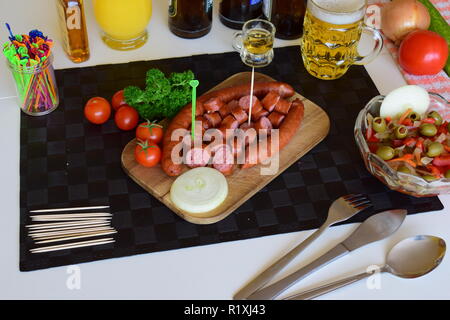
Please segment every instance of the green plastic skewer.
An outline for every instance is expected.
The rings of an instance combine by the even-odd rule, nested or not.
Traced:
[[[199,81],[197,80],[191,80],[189,83],[189,84],[192,88],[192,100],[191,104],[192,108],[192,117],[191,132],[192,140],[194,140],[195,134],[195,127],[196,107],[196,88],[199,84]]]

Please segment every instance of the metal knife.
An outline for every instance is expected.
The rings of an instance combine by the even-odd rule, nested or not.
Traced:
[[[348,238],[340,243],[323,255],[314,261],[292,273],[286,277],[274,283],[251,294],[247,299],[250,300],[256,300],[273,299],[290,287],[313,272],[333,261],[347,254],[352,251],[370,243],[383,239],[391,235],[400,227],[406,216],[407,211],[402,209],[395,209],[382,212],[374,215],[365,220]]]

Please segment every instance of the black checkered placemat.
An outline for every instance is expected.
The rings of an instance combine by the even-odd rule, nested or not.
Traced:
[[[298,46],[276,49],[273,64],[259,71],[291,84],[297,91],[323,108],[331,119],[330,135],[311,151],[256,194],[226,219],[211,225],[194,225],[183,220],[133,182],[122,170],[120,160],[122,149],[133,137],[134,132],[123,132],[117,129],[112,119],[100,126],[88,123],[83,117],[83,105],[92,96],[102,96],[109,99],[115,91],[132,84],[143,86],[146,70],[156,67],[167,73],[192,69],[200,82],[199,93],[204,92],[235,73],[249,70],[241,62],[238,54],[233,52],[189,57],[60,70],[56,72],[61,101],[58,109],[47,116],[31,117],[21,113],[20,213],[21,217],[20,270],[26,271],[117,257],[258,237],[268,235],[316,228],[324,221],[328,208],[333,200],[347,193],[366,193],[375,205],[373,210],[357,216],[347,222],[362,221],[374,212],[389,208],[406,208],[412,213],[443,209],[438,198],[415,198],[391,191],[367,172],[354,142],[353,127],[358,112],[378,91],[363,67],[353,66],[343,78],[332,81],[321,81],[309,75],[303,67]],[[25,225],[29,223],[28,210],[40,208],[97,205],[110,205],[113,216],[112,224],[118,231],[115,243],[101,246],[36,254],[28,253],[33,244],[26,234]]]

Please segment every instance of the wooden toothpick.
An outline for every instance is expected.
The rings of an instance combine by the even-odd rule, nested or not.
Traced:
[[[43,247],[32,249],[29,251],[32,253],[39,253],[52,251],[69,249],[90,246],[98,245],[110,243],[116,241],[112,238],[102,238],[102,239],[83,241],[76,242],[68,244],[56,245]]]
[[[106,209],[110,207],[108,206],[92,206],[88,207],[74,207],[64,208],[48,209],[44,209],[34,210],[28,211],[31,213],[49,212],[53,212],[72,211],[93,210],[100,209]]]
[[[254,67],[252,67],[251,80],[250,97],[249,115],[248,116],[248,124],[250,127],[251,122],[252,108],[253,103],[253,99],[254,81]]]

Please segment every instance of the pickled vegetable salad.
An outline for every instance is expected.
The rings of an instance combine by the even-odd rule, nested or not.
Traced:
[[[370,114],[367,115],[367,123],[366,138],[370,151],[377,154],[381,159],[385,160],[390,167],[400,172],[411,174],[418,176],[429,182],[445,177],[450,179],[450,124],[443,120],[442,116],[436,111],[432,111],[428,113],[423,117],[419,114],[411,109],[407,109],[401,116],[394,119],[390,117],[374,117]]]

